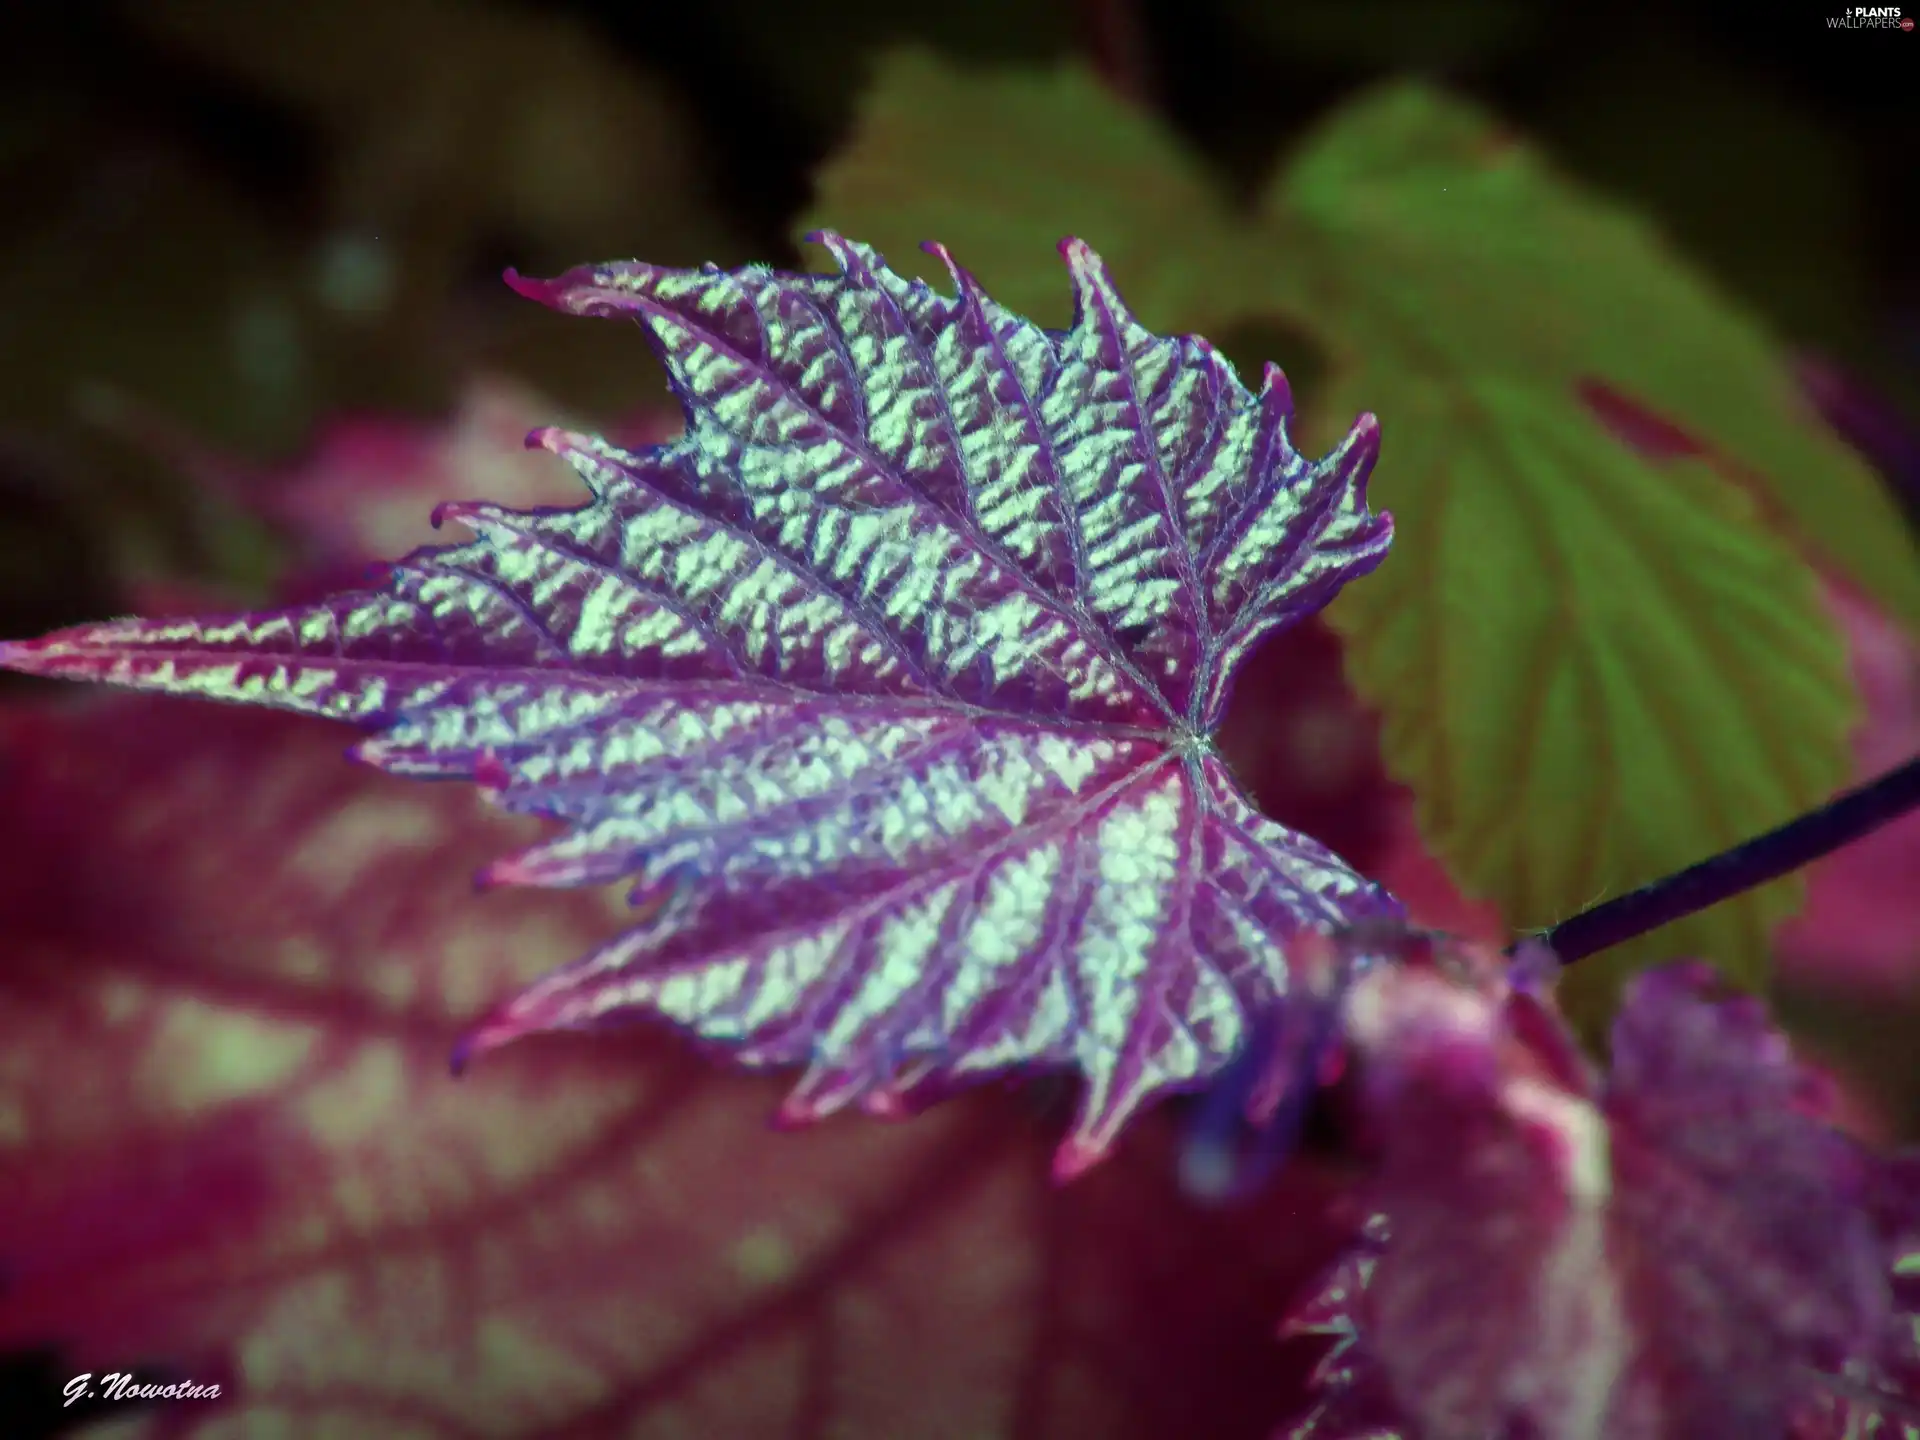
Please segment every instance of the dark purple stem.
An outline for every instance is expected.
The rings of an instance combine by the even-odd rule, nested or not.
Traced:
[[[1616,945],[1784,875],[1828,854],[1920,806],[1920,756],[1864,785],[1846,792],[1824,806],[1706,860],[1563,920],[1540,936],[1565,964]]]

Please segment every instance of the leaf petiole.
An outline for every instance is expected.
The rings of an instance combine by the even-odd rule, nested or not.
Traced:
[[[1570,963],[1697,912],[1747,890],[1779,878],[1854,841],[1920,806],[1920,755],[1808,813],[1694,865],[1575,914],[1538,935],[1563,963]]]

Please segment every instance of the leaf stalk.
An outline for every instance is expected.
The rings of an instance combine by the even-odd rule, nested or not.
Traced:
[[[1787,874],[1825,856],[1920,807],[1920,755],[1870,782],[1845,792],[1823,806],[1694,865],[1575,914],[1538,935],[1563,963],[1570,963],[1636,937]]]

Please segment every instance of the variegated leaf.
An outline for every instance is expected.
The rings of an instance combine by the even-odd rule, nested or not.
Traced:
[[[638,318],[666,360],[688,418],[681,438],[643,453],[553,429],[529,438],[574,465],[594,497],[577,510],[443,505],[476,538],[399,561],[382,589],[229,620],[111,621],[0,648],[10,668],[337,717],[377,731],[357,753],[392,773],[477,778],[504,808],[563,821],[560,833],[488,870],[489,880],[564,887],[627,880],[644,919],[604,948],[533,986],[474,1033],[463,1054],[536,1030],[663,1015],[753,1067],[805,1067],[784,1114],[809,1119],[850,1103],[896,1113],[978,1075],[1032,1068],[1078,1071],[1087,1091],[1056,1169],[1070,1175],[1102,1154],[1126,1119],[1157,1094],[1202,1085],[1240,1044],[1249,1011],[1286,992],[1289,937],[1397,908],[1323,847],[1258,815],[1211,743],[1238,661],[1265,635],[1311,612],[1384,556],[1391,528],[1363,499],[1379,432],[1365,415],[1332,457],[1310,465],[1290,447],[1286,381],[1271,367],[1256,397],[1202,339],[1154,337],[1131,318],[1102,262],[1080,241],[1062,242],[1077,312],[1068,332],[1047,332],[1000,308],[952,261],[954,297],[897,278],[869,248],[826,234],[835,276],[610,264],[516,287],[563,310]]]

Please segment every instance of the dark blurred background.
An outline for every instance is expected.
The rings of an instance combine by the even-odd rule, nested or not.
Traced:
[[[511,295],[498,280],[504,264],[543,274],[579,261],[639,255],[662,263],[788,261],[813,170],[846,131],[874,54],[904,39],[979,62],[1044,62],[1076,50],[1163,117],[1233,185],[1248,191],[1305,126],[1368,79],[1412,70],[1438,76],[1492,105],[1579,175],[1652,213],[1675,239],[1794,342],[1832,356],[1913,414],[1920,401],[1919,34],[1831,31],[1825,2],[1750,8],[1696,4],[1531,5],[1520,0],[985,0],[935,5],[918,0],[485,3],[475,0],[142,0],[122,6],[31,0],[4,7],[0,93],[0,632],[17,635],[109,611],[128,573],[213,577],[245,587],[272,565],[263,541],[195,493],[151,430],[170,426],[219,453],[268,466],[299,454],[326,418],[344,411],[437,412],[475,368],[513,374],[590,420],[665,398],[645,350],[618,327],[575,326]]]

